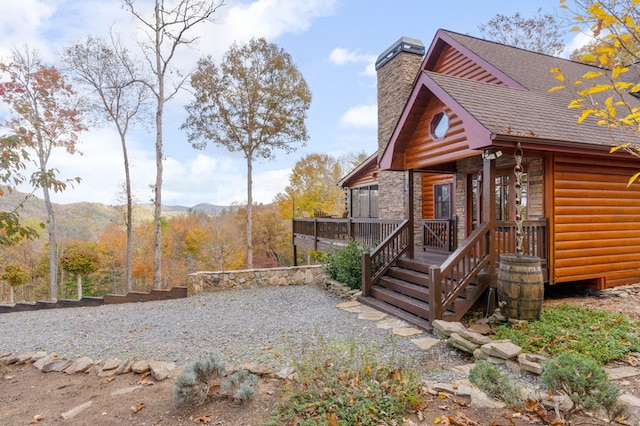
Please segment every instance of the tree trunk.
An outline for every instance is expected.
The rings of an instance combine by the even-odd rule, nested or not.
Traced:
[[[247,268],[252,270],[253,266],[252,239],[252,194],[252,156],[247,154],[247,216],[246,220],[247,246]]]
[[[52,202],[51,202],[48,188],[46,185],[42,187],[48,219],[48,226],[47,226],[49,242],[49,260],[50,278],[49,282],[50,300],[55,302],[58,298],[57,280],[58,276],[58,272],[56,230],[56,222]],[[45,173],[44,169],[41,173]]]
[[[80,300],[81,300],[83,295],[82,286],[82,278],[80,274],[78,274],[77,277],[77,299]]]
[[[125,220],[126,228],[126,239],[125,284],[125,294],[132,291],[132,258],[133,230],[132,216],[133,204],[128,154],[124,132],[120,131],[121,142],[122,146],[125,172],[125,181],[126,199],[127,203]],[[118,128],[120,130],[119,125]]]
[[[163,289],[161,271],[161,205],[162,201],[161,194],[162,189],[163,157],[163,147],[162,120],[164,100],[164,71],[161,59],[161,35],[160,27],[161,23],[160,6],[157,0],[155,4],[156,35],[155,44],[156,66],[158,82],[157,104],[156,117],[156,142],[155,146],[156,154],[156,179],[154,189],[154,258],[153,285],[154,289]]]
[[[9,304],[13,304],[15,303],[14,294],[14,287],[10,285]]]

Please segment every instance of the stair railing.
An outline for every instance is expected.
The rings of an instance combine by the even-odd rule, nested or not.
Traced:
[[[362,295],[367,298],[371,293],[371,286],[380,279],[399,257],[408,250],[410,242],[409,233],[414,231],[410,229],[408,220],[403,220],[400,225],[377,246],[370,252],[363,253],[362,258]]]
[[[490,247],[491,229],[489,223],[483,223],[453,252],[443,264],[439,266],[435,265],[430,267],[429,310],[429,321],[431,322],[436,319],[442,319],[444,312],[448,310],[456,299],[489,263],[491,254]]]

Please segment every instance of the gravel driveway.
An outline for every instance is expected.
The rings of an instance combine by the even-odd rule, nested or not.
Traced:
[[[55,352],[70,360],[83,355],[95,360],[116,357],[122,359],[151,359],[175,362],[182,365],[207,353],[218,352],[229,362],[264,362],[274,365],[284,365],[304,347],[313,344],[318,333],[326,340],[355,338],[382,343],[389,340],[390,332],[376,327],[375,322],[358,318],[357,314],[344,311],[335,307],[342,299],[314,286],[304,285],[201,293],[188,298],[175,300],[10,313],[0,315],[0,351],[19,353],[30,351]],[[428,359],[430,365],[439,365],[438,357],[450,357],[451,351],[423,352],[407,338],[394,338],[395,345],[385,345],[387,352],[395,347],[396,352],[423,365]]]

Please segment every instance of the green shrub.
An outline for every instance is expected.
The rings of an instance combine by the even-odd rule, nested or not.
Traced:
[[[469,371],[469,381],[477,386],[489,396],[503,400],[509,407],[520,410],[524,409],[522,390],[513,383],[508,376],[502,374],[497,367],[490,363],[482,360],[477,360],[474,367]]]
[[[403,362],[395,358],[395,346],[391,346],[391,355],[384,358],[379,354],[385,353],[384,346],[354,340],[327,342],[319,336],[318,343],[296,359],[294,366],[298,377],[296,381],[285,385],[281,401],[273,411],[270,425],[293,424],[293,420],[300,426],[339,424],[344,425],[376,426],[383,424],[402,424],[402,415],[410,405],[422,403],[420,377],[413,368],[405,367]]]
[[[324,263],[326,271],[331,278],[348,286],[353,289],[361,289],[362,279],[362,254],[368,250],[366,247],[351,239],[344,248],[338,248],[332,253],[327,254],[326,259]]]
[[[228,397],[232,398],[235,402],[242,403],[248,401],[253,395],[258,383],[258,377],[246,370],[241,369],[225,378],[226,366],[219,354],[210,354],[201,359],[187,365],[176,380],[174,387],[174,397],[180,405],[197,406],[202,405],[208,397],[212,384],[219,380],[221,387]]]
[[[603,365],[613,360],[624,358],[627,353],[640,351],[640,324],[624,315],[616,313],[610,313],[595,309],[575,306],[562,305],[560,306],[543,308],[540,319],[534,322],[524,323],[506,324],[497,328],[493,338],[500,339],[509,339],[522,348],[524,352],[539,353],[549,357],[555,356],[565,352],[573,352],[591,357]]]
[[[596,360],[579,354],[567,352],[559,355],[552,360],[545,363],[541,379],[544,384],[551,390],[557,390],[569,397],[573,404],[572,408],[565,413],[564,417],[567,421],[572,414],[586,410],[592,411],[604,409],[611,420],[618,419],[626,414],[627,407],[619,401],[620,391],[616,385],[609,381],[605,371]]]

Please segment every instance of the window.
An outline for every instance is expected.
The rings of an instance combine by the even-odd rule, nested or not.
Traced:
[[[441,112],[436,114],[433,118],[431,122],[431,134],[434,139],[442,139],[446,134],[449,128],[449,117],[443,112]]]
[[[452,183],[447,183],[445,184],[440,184],[434,185],[434,219],[451,219],[451,203],[452,199],[451,195],[452,191]]]
[[[378,185],[373,185],[351,189],[351,217],[378,217]]]

